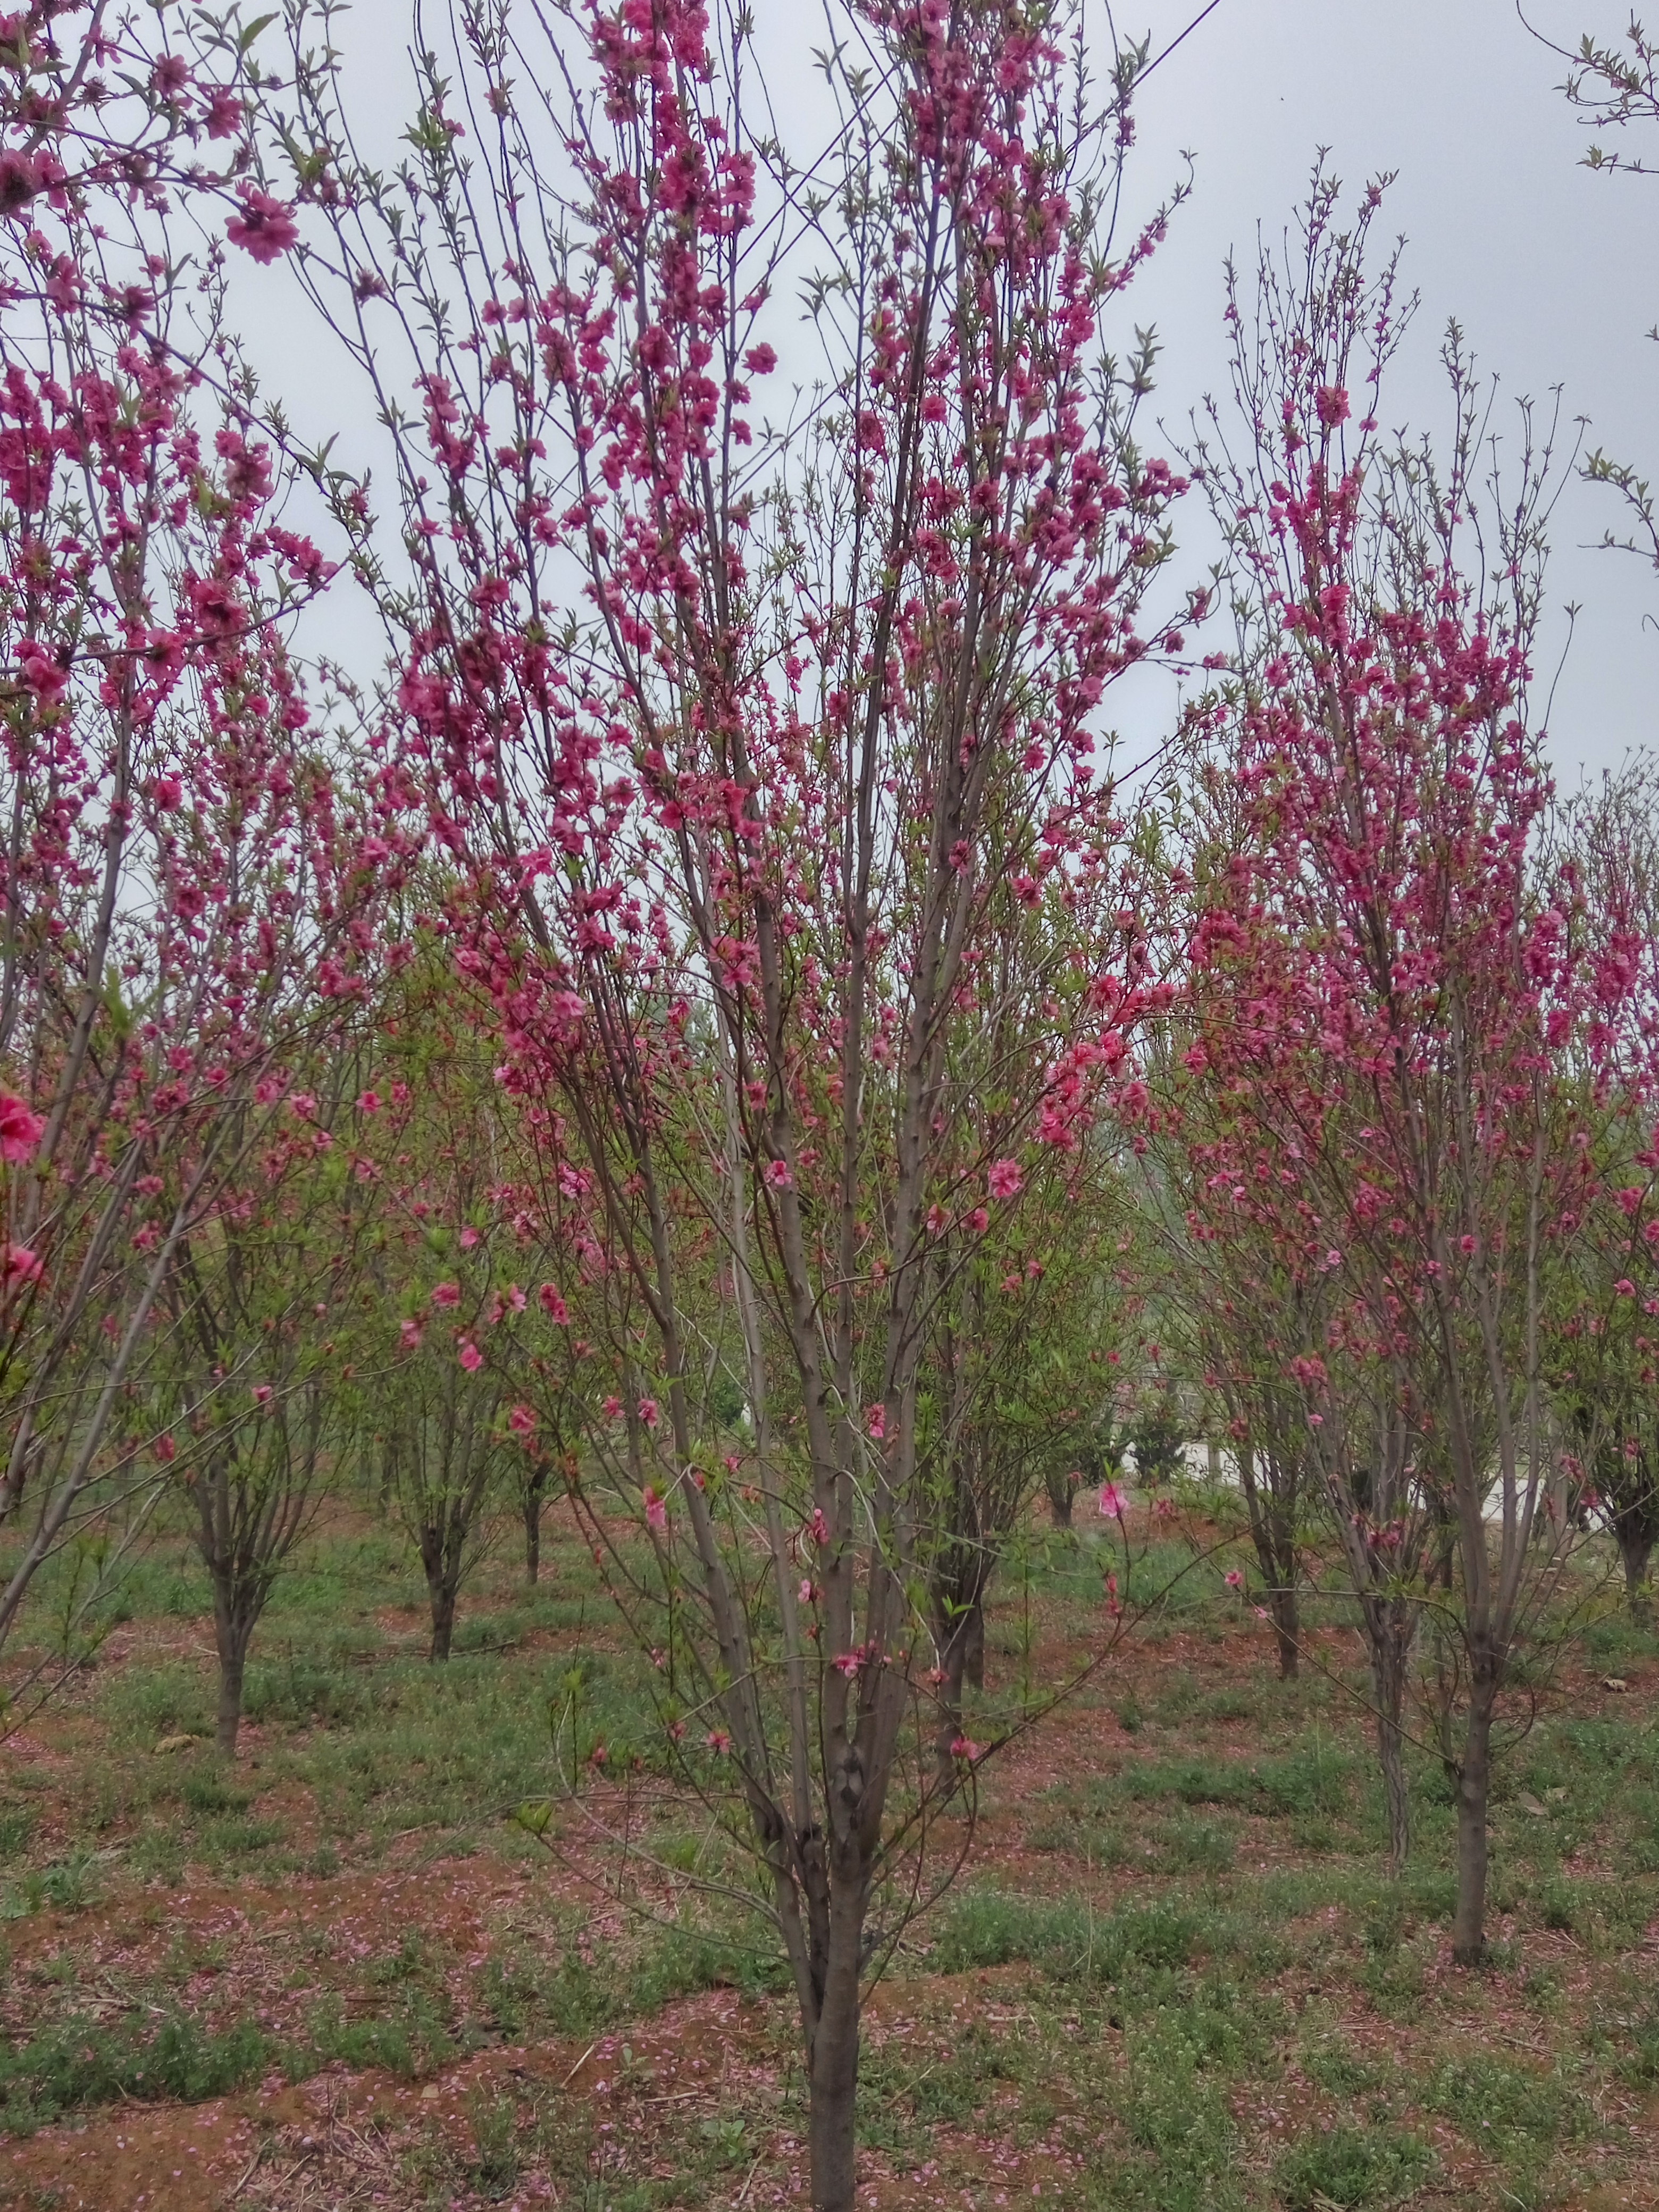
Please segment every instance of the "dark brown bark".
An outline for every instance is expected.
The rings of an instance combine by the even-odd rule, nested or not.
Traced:
[[[1651,1607],[1647,1580],[1656,1539],[1643,1528],[1620,1528],[1616,1534],[1625,1578],[1628,1609],[1633,1619],[1644,1620]]]
[[[812,2212],[854,2212],[856,2145],[856,2100],[860,2048],[860,1990],[863,1917],[843,1891],[831,1920],[823,1993],[808,2050],[809,2136]]]
[[[1387,1833],[1387,1868],[1390,1877],[1398,1878],[1404,1868],[1410,1844],[1410,1803],[1404,1765],[1403,1716],[1409,1640],[1388,1632],[1392,1624],[1370,1640],[1378,1759],[1383,1787]]]
[[[527,1477],[522,1496],[522,1508],[526,1544],[526,1575],[528,1584],[533,1587],[538,1583],[541,1514],[547,1483],[547,1471],[539,1466]]]
[[[985,1620],[983,1593],[975,1597],[968,1616],[964,1664],[964,1676],[969,1686],[979,1691],[984,1688]]]
[[[429,1658],[432,1662],[447,1661],[451,1653],[457,1606],[458,1591],[454,1583],[440,1571],[435,1573],[428,1567],[428,1581],[431,1621]]]
[[[1295,1587],[1271,1590],[1268,1598],[1268,1608],[1275,1632],[1280,1680],[1293,1680],[1298,1677],[1300,1632],[1298,1596]]]
[[[1489,1851],[1488,1812],[1491,1735],[1497,1696],[1498,1668],[1491,1653],[1478,1648],[1471,1653],[1471,1681],[1462,1756],[1454,1774],[1457,1814],[1457,1892],[1453,1929],[1453,1959],[1458,1966],[1479,1966],[1486,1958],[1485,1922]]]
[[[1297,1528],[1302,1470],[1297,1457],[1288,1450],[1259,1451],[1248,1436],[1238,1448],[1237,1462],[1257,1562],[1266,1587],[1267,1608],[1275,1632],[1280,1680],[1295,1680],[1298,1674],[1300,1628],[1297,1589],[1301,1564]]]
[[[244,1693],[246,1656],[255,1621],[228,1616],[216,1605],[216,1641],[219,1662],[219,1682],[216,1727],[216,1746],[221,1754],[234,1758],[238,1741]]]
[[[950,1789],[957,1777],[952,1746],[963,1733],[963,1694],[964,1685],[983,1688],[984,1614],[982,1596],[975,1596],[951,1622],[939,1621],[937,1632],[945,1680],[939,1691],[939,1724],[936,1735],[937,1785],[942,1791]]]

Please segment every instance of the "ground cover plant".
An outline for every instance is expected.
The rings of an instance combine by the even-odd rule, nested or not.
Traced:
[[[356,2190],[392,2206],[560,2203],[666,2208],[795,2203],[805,2179],[807,2108],[786,1978],[754,1918],[708,1885],[743,1861],[696,1794],[644,1768],[641,1670],[568,1505],[550,1512],[535,1588],[510,1546],[485,1563],[447,1664],[433,1664],[420,1564],[362,1504],[332,1508],[303,1540],[249,1662],[239,1757],[216,1754],[216,1671],[210,1585],[183,1521],[129,1581],[94,1661],[15,1739],[0,1815],[5,2201],[32,2206],[337,2203]],[[1478,1978],[1450,1966],[1456,1811],[1429,1743],[1407,1747],[1418,1834],[1405,1875],[1386,1875],[1383,1790],[1364,1747],[1364,1644],[1340,1607],[1314,1603],[1299,1678],[1279,1679],[1274,1630],[1224,1579],[1253,1555],[1242,1504],[1224,1500],[1201,1580],[1151,1613],[1115,1661],[987,1770],[970,1875],[895,1957],[866,2011],[860,2187],[885,2206],[1037,2201],[1114,2207],[1653,2203],[1659,2044],[1650,1942],[1659,1911],[1659,1652],[1644,1626],[1608,1607],[1504,1766],[1493,1815],[1493,1959]],[[1088,1649],[1100,1602],[1099,1541],[1048,1530],[1044,1504],[1020,1570],[990,1600],[983,1692],[967,1689],[967,1724],[988,1733],[1018,1716],[1031,1679]]]

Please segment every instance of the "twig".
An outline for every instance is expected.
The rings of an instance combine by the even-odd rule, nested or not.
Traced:
[[[256,2143],[253,2157],[233,2186],[229,2195],[234,2201],[252,2178],[261,2161],[265,2146],[265,2142],[262,2139]]]
[[[581,2055],[559,2085],[562,2090],[568,2087],[571,2081],[597,2047],[597,2038]]]

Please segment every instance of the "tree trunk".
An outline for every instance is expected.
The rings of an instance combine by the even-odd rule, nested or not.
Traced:
[[[219,1662],[219,1681],[215,1741],[219,1753],[228,1759],[235,1756],[243,1703],[246,1656],[252,1624],[245,1626],[233,1620],[216,1619],[216,1635]]]
[[[1050,1480],[1045,1486],[1051,1510],[1053,1524],[1056,1528],[1068,1530],[1073,1528],[1073,1493],[1069,1483]]]
[[[1472,1966],[1481,1965],[1486,1953],[1485,1921],[1489,1848],[1488,1809],[1491,1735],[1496,1698],[1496,1670],[1488,1655],[1472,1655],[1472,1682],[1462,1759],[1455,1777],[1457,1808],[1457,1893],[1453,1932],[1453,1959],[1459,1966]]]
[[[1397,1638],[1386,1632],[1372,1644],[1371,1659],[1378,1758],[1383,1788],[1387,1830],[1387,1869],[1390,1878],[1399,1878],[1408,1855],[1410,1838],[1410,1804],[1404,1764],[1403,1714],[1407,1653]]]
[[[1268,1602],[1277,1641],[1279,1674],[1282,1680],[1297,1680],[1299,1669],[1299,1605],[1296,1588],[1282,1586],[1273,1590]]]
[[[457,1604],[457,1591],[445,1581],[441,1579],[428,1583],[432,1626],[429,1658],[432,1662],[447,1661],[450,1658]]]
[[[939,1607],[939,1639],[945,1680],[940,1686],[937,1737],[937,1784],[941,1791],[948,1790],[956,1779],[956,1765],[951,1746],[963,1733],[963,1692],[964,1681],[978,1690],[983,1687],[984,1620],[982,1595],[975,1599],[945,1626],[948,1618]]]
[[[527,1583],[533,1587],[538,1583],[540,1539],[540,1520],[545,1483],[545,1474],[539,1473],[527,1483],[523,1499],[523,1513],[526,1544],[526,1572]]]
[[[1640,1530],[1619,1530],[1617,1539],[1625,1576],[1628,1608],[1633,1620],[1644,1620],[1650,1609],[1646,1589],[1654,1539]]]
[[[860,2046],[860,1974],[863,1912],[838,1899],[841,1907],[831,1918],[825,1985],[808,2057],[810,2170],[812,2212],[854,2212],[856,2144],[856,2099]]]
[[[985,1623],[983,1591],[974,1598],[965,1622],[964,1675],[967,1684],[975,1689],[982,1691],[984,1685]]]

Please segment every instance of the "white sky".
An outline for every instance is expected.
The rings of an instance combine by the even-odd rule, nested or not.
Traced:
[[[1182,437],[1190,409],[1226,381],[1221,264],[1231,247],[1243,269],[1254,261],[1258,222],[1275,240],[1295,215],[1318,146],[1352,189],[1381,170],[1397,170],[1382,229],[1407,235],[1406,278],[1423,296],[1413,342],[1389,387],[1387,421],[1437,424],[1445,417],[1436,350],[1447,317],[1457,316],[1480,363],[1516,395],[1565,386],[1566,414],[1589,417],[1589,441],[1659,477],[1659,349],[1644,335],[1659,319],[1659,181],[1593,175],[1579,165],[1589,137],[1559,94],[1563,64],[1528,35],[1509,0],[1222,0],[1153,75],[1142,92],[1130,193],[1150,208],[1181,173],[1183,149],[1196,158],[1195,187],[1165,246],[1128,296],[1131,319],[1156,325],[1164,345],[1157,412]],[[1558,507],[1551,602],[1583,605],[1552,717],[1552,749],[1563,787],[1656,741],[1656,678],[1659,678],[1659,576],[1631,557],[1592,550],[1604,529],[1620,521],[1612,493],[1575,484]],[[240,310],[255,352],[303,429],[325,435],[349,404],[279,269],[258,271],[237,257]],[[346,37],[362,100],[381,120],[400,111],[394,58],[407,46],[407,0],[359,0]],[[809,82],[808,48],[823,41],[822,18],[801,0],[753,0],[764,47],[781,58],[786,89]],[[1615,0],[1534,0],[1532,21],[1566,46],[1585,28],[1617,36],[1626,19]],[[1203,0],[1119,0],[1116,27],[1126,39],[1150,30],[1158,53],[1195,15]],[[367,639],[362,611],[341,604],[323,625],[331,648],[362,663]],[[1145,693],[1118,709],[1137,734],[1163,716],[1163,702]],[[1189,572],[1202,574],[1205,545],[1193,512]],[[1558,614],[1545,657],[1548,676],[1566,628]]]

